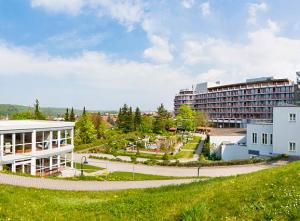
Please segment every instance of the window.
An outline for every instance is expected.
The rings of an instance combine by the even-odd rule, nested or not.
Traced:
[[[296,114],[294,113],[290,113],[289,116],[289,121],[291,122],[295,122],[296,120]]]
[[[262,135],[262,144],[268,144],[268,135],[264,133]]]
[[[294,151],[292,152],[296,151],[296,143],[294,142],[289,142],[289,151]]]
[[[257,144],[257,133],[252,133],[252,142],[253,144]]]
[[[270,134],[270,144],[273,145],[273,134]]]

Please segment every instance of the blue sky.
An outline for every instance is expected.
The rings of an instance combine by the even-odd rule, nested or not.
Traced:
[[[300,70],[300,16],[298,11],[300,4],[298,0],[183,0],[159,0],[155,1],[145,0],[12,0],[0,2],[0,72],[2,92],[0,96],[1,103],[10,103],[31,105],[37,97],[43,106],[70,107],[109,110],[118,108],[125,103],[134,106],[138,105],[144,110],[153,110],[162,102],[171,110],[173,97],[179,89],[189,87],[201,81],[220,81],[224,83],[243,81],[248,78],[264,76],[286,77],[295,80],[295,72]]]

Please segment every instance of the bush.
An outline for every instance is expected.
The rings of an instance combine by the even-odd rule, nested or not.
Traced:
[[[169,160],[169,157],[167,153],[165,153],[162,158],[162,160],[165,160],[163,161],[168,160]]]
[[[137,156],[135,155],[133,155],[129,158],[131,158],[131,162],[136,163],[137,161]]]

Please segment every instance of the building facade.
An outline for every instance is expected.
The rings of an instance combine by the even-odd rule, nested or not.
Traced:
[[[264,78],[250,79],[243,83],[225,85],[221,85],[220,82],[212,83],[202,83],[197,85],[195,89],[189,90],[188,89],[182,90],[175,96],[174,103],[174,109],[176,114],[181,105],[186,104],[196,111],[202,111],[207,112],[211,122],[218,126],[227,127],[246,127],[246,124],[254,120],[269,122],[272,121],[273,115],[273,107],[285,104],[293,104],[300,100],[299,88],[297,84],[288,79],[275,79],[270,77]]]
[[[0,121],[0,170],[4,169],[19,173],[25,173],[33,175],[38,175],[42,176],[57,172],[68,166],[73,166],[74,133],[74,129],[75,123],[71,122],[41,121],[30,120],[18,121],[2,120],[4,121]]]
[[[274,107],[273,119],[273,123],[259,122],[254,122],[247,124],[247,131],[245,136],[216,137],[219,145],[215,149],[219,152],[215,152],[220,156],[222,160],[236,160],[247,159],[258,156],[265,157],[269,157],[284,154],[289,156],[300,157],[300,106],[291,106],[282,106]]]
[[[274,107],[274,114],[273,123],[267,124],[260,123],[254,124],[249,124],[247,127],[247,145],[249,150],[249,154],[256,155],[267,155],[269,156],[279,154],[284,154],[292,156],[300,156],[300,106],[284,106],[280,107]],[[255,139],[256,135],[258,139]]]

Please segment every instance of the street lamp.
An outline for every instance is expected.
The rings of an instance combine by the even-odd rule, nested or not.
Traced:
[[[81,161],[81,176],[83,176],[83,166],[84,164],[88,164],[88,162],[86,156],[82,156]],[[83,160],[84,160],[84,161],[83,162]]]

